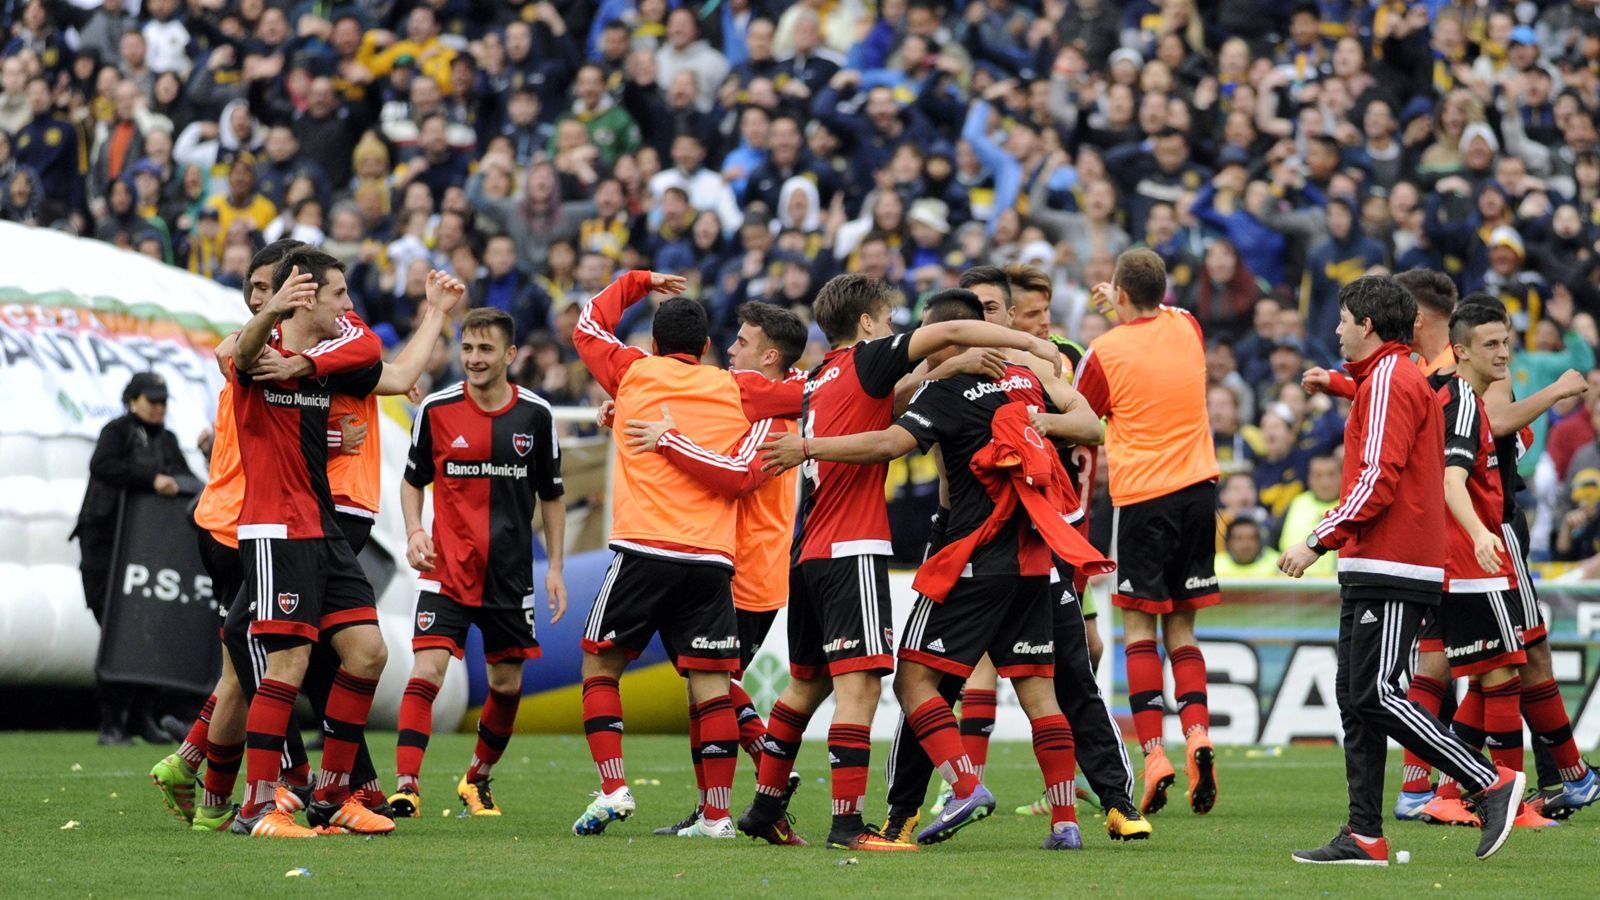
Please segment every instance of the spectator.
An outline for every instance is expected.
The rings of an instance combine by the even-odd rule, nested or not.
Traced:
[[[1263,539],[1262,529],[1259,523],[1249,518],[1237,518],[1227,524],[1224,534],[1224,550],[1215,556],[1215,570],[1217,577],[1222,580],[1267,579],[1279,576],[1276,557]]]
[[[640,144],[639,128],[625,110],[618,106],[605,89],[604,74],[598,66],[586,65],[578,70],[573,87],[573,102],[570,111],[562,118],[574,120],[583,125],[590,139],[598,150],[600,158],[609,164],[614,163],[620,154],[633,152]],[[553,137],[549,150],[553,153],[556,148]]]
[[[230,231],[235,221],[244,221],[254,230],[264,229],[278,213],[275,204],[257,190],[254,158],[248,154],[235,157],[227,168],[226,192],[212,196],[206,203],[207,207],[217,212],[221,231],[225,234]]]
[[[729,59],[700,37],[698,22],[688,7],[679,7],[667,17],[667,45],[656,49],[657,81],[669,85],[680,72],[688,72],[694,77],[698,101],[701,109],[709,109],[716,97],[718,89],[730,72]]]
[[[1213,241],[1207,248],[1201,273],[1198,277],[1195,312],[1208,338],[1229,341],[1237,340],[1246,333],[1253,318],[1256,301],[1264,295],[1264,285],[1254,277],[1242,260],[1235,245],[1223,237]]]
[[[1351,198],[1342,195],[1330,198],[1327,209],[1328,239],[1310,250],[1300,300],[1307,333],[1321,336],[1332,335],[1338,323],[1339,311],[1338,292],[1343,286],[1386,262],[1386,252],[1379,243],[1363,234],[1356,205]]]
[[[1298,445],[1298,425],[1291,410],[1282,404],[1274,404],[1266,409],[1261,418],[1261,447],[1253,462],[1254,479],[1260,501],[1274,521],[1281,520],[1293,499],[1304,491],[1309,461],[1308,455]]]
[[[1309,534],[1323,516],[1337,504],[1340,494],[1341,462],[1338,456],[1330,452],[1316,454],[1310,458],[1307,470],[1306,489],[1291,499],[1286,508],[1278,533],[1293,539],[1302,534]],[[1336,553],[1327,553],[1307,570],[1307,575],[1314,577],[1335,578]]]

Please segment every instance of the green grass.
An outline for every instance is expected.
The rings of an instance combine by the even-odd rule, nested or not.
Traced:
[[[496,773],[496,796],[508,813],[496,820],[459,819],[453,785],[472,748],[468,735],[436,735],[427,758],[423,816],[381,839],[339,838],[279,842],[190,833],[166,812],[145,773],[166,749],[101,749],[84,733],[0,733],[0,841],[10,861],[0,872],[0,896],[256,896],[265,894],[371,896],[720,896],[1053,896],[1085,891],[1114,896],[1513,896],[1594,896],[1600,869],[1600,813],[1581,814],[1566,825],[1538,833],[1520,832],[1487,864],[1473,860],[1476,831],[1389,822],[1390,847],[1413,853],[1410,866],[1353,871],[1293,865],[1289,850],[1323,843],[1343,819],[1344,775],[1337,748],[1292,749],[1273,759],[1224,748],[1219,757],[1220,801],[1212,815],[1197,819],[1180,804],[1156,816],[1154,840],[1132,846],[1110,843],[1090,807],[1080,805],[1087,846],[1083,852],[1047,854],[1037,849],[1046,828],[1044,819],[1016,817],[1009,811],[1038,793],[1038,773],[1026,744],[995,744],[988,763],[989,783],[1002,805],[995,817],[921,853],[884,856],[652,837],[651,828],[679,819],[693,801],[692,781],[682,739],[640,736],[627,740],[627,758],[640,813],[597,838],[576,838],[568,830],[597,784],[581,737],[517,736]],[[826,830],[828,798],[822,752],[808,744],[799,763],[806,780],[794,803],[800,834],[820,843]],[[887,748],[876,746],[868,818],[882,814],[881,764]],[[749,766],[741,762],[735,804],[747,803],[751,790]],[[381,761],[392,760],[393,734],[382,733],[373,742]],[[311,870],[310,878],[284,879],[297,866]]]

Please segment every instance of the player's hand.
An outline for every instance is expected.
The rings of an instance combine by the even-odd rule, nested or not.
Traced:
[[[675,422],[665,402],[661,406],[661,419],[654,421],[631,419],[626,422],[625,434],[627,435],[626,446],[635,454],[656,451],[659,442],[666,432],[675,428]]]
[[[1103,282],[1093,286],[1091,293],[1091,304],[1096,311],[1116,321],[1118,317],[1115,310],[1116,291],[1110,283]]]
[[[1037,407],[1029,406],[1029,423],[1033,430],[1042,437],[1046,437],[1048,433],[1048,425],[1045,420],[1043,415]]]
[[[1044,361],[1050,365],[1054,374],[1058,378],[1062,376],[1064,365],[1064,358],[1059,348],[1053,342],[1040,338],[1032,337],[1028,352]]]
[[[314,365],[310,358],[298,354],[286,355],[271,347],[264,347],[261,354],[249,369],[249,373],[254,380],[265,381],[281,381],[293,378],[307,377],[314,373]]]
[[[563,574],[561,570],[552,568],[547,574],[545,581],[547,600],[551,613],[551,625],[559,622],[566,612],[568,603],[565,583]]]
[[[301,273],[297,266],[291,269],[290,275],[279,289],[264,305],[261,311],[277,316],[281,318],[291,314],[297,309],[310,309],[314,304],[317,292],[317,287],[311,272]]]
[[[1003,378],[1008,360],[1004,352],[993,348],[972,348],[949,360],[947,364],[950,368],[946,374],[956,374],[961,373],[996,379]]]
[[[1301,577],[1307,569],[1319,559],[1319,554],[1303,544],[1298,544],[1283,552],[1278,563],[1278,570],[1289,577],[1297,578]]]
[[[414,383],[407,391],[405,395],[412,405],[420,404],[424,396],[423,392],[419,384]]]
[[[435,550],[431,536],[424,529],[414,529],[408,537],[406,554],[407,562],[416,570],[420,572],[428,572],[434,570]]]
[[[1586,392],[1587,384],[1585,376],[1574,369],[1568,369],[1555,382],[1560,398],[1564,399],[1582,396]]]
[[[1475,559],[1486,574],[1496,574],[1500,569],[1504,547],[1502,539],[1486,529],[1482,529],[1473,539],[1473,550]]]
[[[687,280],[682,276],[655,272],[651,272],[650,275],[652,291],[669,295],[679,295],[687,289]]]
[[[762,446],[763,471],[778,475],[805,462],[804,442],[799,434],[792,432],[785,432],[784,434],[772,437]]]
[[[153,480],[152,486],[154,491],[159,494],[166,496],[174,496],[178,493],[179,487],[177,482],[172,476],[164,474],[158,474]]]
[[[208,426],[203,428],[197,438],[196,444],[203,454],[209,457],[211,453],[214,442],[214,433],[211,427]]]
[[[1313,367],[1303,372],[1301,386],[1309,394],[1326,393],[1331,381],[1330,371],[1321,367]]]
[[[347,414],[338,418],[338,424],[341,435],[341,452],[346,455],[358,455],[367,435],[369,426],[361,422],[358,416],[354,414]]]
[[[459,279],[441,270],[430,270],[426,280],[425,295],[428,305],[447,316],[458,307],[466,295],[466,285]]]
[[[612,428],[614,424],[616,404],[614,400],[607,399],[600,406],[597,411],[596,418],[597,425],[602,428]]]

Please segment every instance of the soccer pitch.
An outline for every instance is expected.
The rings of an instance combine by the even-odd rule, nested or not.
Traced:
[[[887,855],[657,837],[650,830],[681,818],[695,796],[684,738],[635,736],[626,741],[628,773],[640,812],[596,839],[569,833],[597,783],[582,736],[516,736],[495,773],[495,796],[506,812],[500,819],[462,819],[453,786],[472,749],[471,735],[435,735],[423,774],[423,814],[385,838],[342,837],[282,842],[190,832],[166,811],[145,773],[169,748],[98,748],[90,733],[0,733],[0,837],[11,861],[0,873],[0,894],[11,897],[52,896],[519,896],[1032,897],[1087,893],[1106,896],[1594,896],[1600,862],[1600,810],[1581,813],[1562,827],[1517,834],[1490,862],[1474,861],[1475,830],[1387,822],[1391,850],[1410,850],[1410,865],[1354,870],[1292,864],[1290,850],[1318,846],[1334,834],[1344,812],[1344,773],[1338,748],[1294,748],[1275,756],[1234,748],[1219,748],[1220,800],[1211,816],[1194,817],[1183,803],[1181,770],[1175,804],[1154,817],[1154,839],[1129,845],[1108,841],[1092,806],[1078,805],[1087,848],[1072,854],[1040,851],[1047,820],[1011,813],[1039,795],[1039,775],[1028,744],[996,742],[990,751],[987,782],[1001,802],[996,814],[947,842],[914,854]],[[826,834],[829,804],[824,750],[808,743],[798,761],[804,782],[793,804],[798,833],[819,845]],[[877,745],[868,805],[869,821],[881,820],[885,745]],[[382,770],[393,760],[393,733],[375,733],[373,747]],[[734,804],[741,809],[752,792],[750,766],[741,759]],[[1389,784],[1397,784],[1399,755],[1393,755]],[[300,867],[310,875],[285,878]]]

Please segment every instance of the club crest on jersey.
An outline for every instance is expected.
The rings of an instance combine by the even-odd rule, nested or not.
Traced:
[[[530,453],[534,445],[534,438],[533,434],[517,433],[512,434],[512,447],[519,456],[524,457]]]
[[[298,607],[300,597],[297,593],[281,592],[277,596],[277,605],[284,614],[292,614]]]
[[[429,630],[436,620],[436,612],[432,611],[419,611],[417,615],[417,625],[419,630],[424,631]]]

